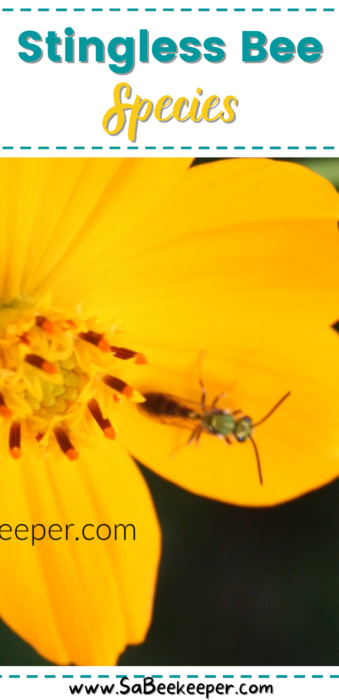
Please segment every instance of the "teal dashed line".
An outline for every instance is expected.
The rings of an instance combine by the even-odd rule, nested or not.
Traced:
[[[41,12],[48,12],[49,10],[49,8],[38,8],[38,11]]]
[[[339,678],[339,675],[330,675],[330,678]]]
[[[183,12],[187,12],[185,11],[189,12],[193,10],[190,8],[181,8],[182,13]]]
[[[235,146],[234,149],[237,150],[245,150],[245,147]]]
[[[138,150],[138,147],[134,147],[136,146],[132,147],[127,147],[128,150]]]
[[[85,11],[84,8],[74,8],[74,11]]]
[[[323,675],[312,675],[312,678],[323,678]]]
[[[174,150],[174,147],[165,146],[164,148],[163,146],[163,150]]]
[[[20,8],[20,11],[23,12],[30,12],[31,10],[31,8]]]
[[[270,147],[270,150],[281,150],[281,147],[273,146],[275,147]]]
[[[306,8],[306,11],[309,12],[315,12],[318,10],[315,8]]]
[[[210,147],[205,146],[203,147],[198,147],[200,151],[201,150],[209,150]]]
[[[146,150],[156,150],[156,147],[145,147]]]
[[[318,148],[316,147],[315,147],[311,146],[313,147],[305,147],[307,151],[308,150],[315,150]]]
[[[193,147],[188,147],[184,146],[186,147],[181,147],[181,150],[191,150],[192,148]]]
[[[227,8],[217,8],[216,11],[219,12],[226,12],[227,10]]]
[[[62,678],[73,678],[73,675],[63,675]]]
[[[138,8],[127,8],[127,11],[134,12],[134,11],[138,11]]]
[[[299,147],[298,147],[292,146],[294,147],[288,147],[288,150],[299,150]]]
[[[20,678],[20,675],[9,675],[9,678]]]
[[[51,678],[55,679],[57,677],[54,675],[46,675],[43,677],[48,678],[50,679]]]
[[[198,675],[187,675],[187,678],[198,678]]]
[[[263,147],[255,146],[254,147],[253,145],[252,150],[263,150]]]
[[[217,146],[216,149],[219,150],[227,150],[228,147],[224,146]]]
[[[270,676],[268,675],[258,675],[258,678],[270,678]]]
[[[280,679],[284,678],[286,678],[289,676],[285,675],[276,675],[276,678],[282,678]]]
[[[89,675],[80,675],[80,678],[90,678],[93,676]]]
[[[252,675],[242,675],[239,677],[244,678],[252,678]]]
[[[102,8],[92,8],[92,11],[103,11]]]
[[[281,8],[270,8],[271,13],[272,12],[276,12],[274,11],[279,12],[281,11]]]
[[[173,678],[179,678],[182,676],[178,675],[171,675],[168,677]]]
[[[223,675],[223,678],[234,678],[234,675]]]
[[[92,150],[102,150],[103,148],[104,147],[92,146]]]
[[[49,150],[49,147],[38,147],[38,150]]]
[[[116,678],[123,678],[127,677],[125,673],[124,675],[116,675]]]
[[[234,8],[234,11],[237,12],[244,12],[245,10],[245,8]]]
[[[110,150],[120,150],[120,147],[118,146],[111,146],[110,148],[109,146]],[[115,677],[119,677],[121,676],[117,676]],[[122,676],[120,677],[125,677],[123,676]]]
[[[324,150],[334,150],[334,147],[323,147]]]
[[[30,678],[38,678],[38,676],[36,675],[28,675],[25,677]]]
[[[1,148],[4,150],[13,150],[14,147],[10,147],[4,146]]]
[[[25,147],[27,146],[24,147],[20,147],[21,150],[31,150],[31,147]]]
[[[305,675],[294,675],[294,678],[305,678]]]
[[[74,150],[83,150],[86,148],[84,147],[80,147],[76,146],[72,148],[74,148]]]
[[[56,147],[57,150],[67,150],[67,147]]]
[[[13,12],[13,8],[2,8],[2,11],[7,12]]]

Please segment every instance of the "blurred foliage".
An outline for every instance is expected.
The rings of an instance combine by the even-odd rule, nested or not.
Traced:
[[[198,497],[180,489],[142,468],[152,493],[163,532],[163,551],[152,626],[145,644],[129,648],[121,658],[120,664],[135,665],[337,665],[339,658],[339,481],[294,501],[274,508],[260,509],[239,508]],[[0,665],[23,665],[48,664],[0,621]],[[299,159],[294,161],[315,170],[339,188],[339,159]],[[199,165],[207,160],[199,159],[194,164]],[[227,456],[225,450],[225,469],[227,469]]]

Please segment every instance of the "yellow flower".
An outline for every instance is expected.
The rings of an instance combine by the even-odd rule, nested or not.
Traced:
[[[0,614],[9,625],[48,659],[61,664],[113,664],[126,645],[142,641],[150,623],[160,546],[159,528],[149,492],[129,453],[169,479],[198,493],[236,503],[268,505],[299,495],[332,479],[339,473],[338,338],[330,326],[339,318],[337,269],[339,256],[336,221],[339,215],[339,197],[329,183],[299,166],[269,161],[226,161],[188,169],[189,160],[84,160],[0,160],[1,235],[0,244],[0,339],[1,355],[0,388],[1,441],[0,500],[1,523],[12,525],[11,540],[1,541]],[[198,362],[201,349],[205,351],[204,378],[209,397],[227,390],[222,405],[232,410],[241,408],[257,422],[289,390],[292,395],[255,434],[262,464],[264,487],[258,483],[254,451],[249,443],[229,447],[214,437],[202,435],[199,449],[187,446],[171,458],[173,450],[190,435],[183,429],[156,424],[137,408],[143,392],[160,391],[199,401]],[[75,534],[85,525],[134,523],[137,539],[77,540]],[[53,542],[48,536],[32,545],[15,537],[14,526],[69,524],[69,536]]]

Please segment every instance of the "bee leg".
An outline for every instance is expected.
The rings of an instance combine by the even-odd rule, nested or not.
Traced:
[[[200,402],[201,408],[204,408],[206,400],[206,391],[203,380],[202,375],[202,365],[205,354],[205,353],[206,352],[202,351],[201,352],[199,363],[199,382],[201,389],[201,398]]]
[[[232,445],[232,441],[227,435],[225,438],[225,442],[226,441],[228,445]]]
[[[195,429],[191,434],[187,442],[187,445],[191,445],[196,439],[198,432],[199,434],[199,429]]]
[[[236,410],[232,412],[233,414],[233,416],[239,414],[243,414],[243,411],[239,409]]]
[[[216,396],[211,405],[212,408],[215,408],[220,399],[226,396],[227,394],[227,392],[223,392]]]

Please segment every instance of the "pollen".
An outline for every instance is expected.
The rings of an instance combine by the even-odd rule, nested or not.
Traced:
[[[12,309],[0,310],[0,428],[0,449],[5,448],[14,460],[19,460],[31,442],[31,449],[39,450],[44,458],[52,450],[72,462],[78,459],[82,446],[94,439],[99,427],[102,436],[106,439],[115,440],[114,415],[123,401],[130,400],[139,402],[145,400],[132,386],[118,376],[127,359],[133,360],[137,364],[146,364],[146,359],[142,353],[116,345],[116,326],[110,326],[103,330],[95,318],[87,319],[79,309],[71,313],[53,307],[46,300],[35,306],[19,301]]]

